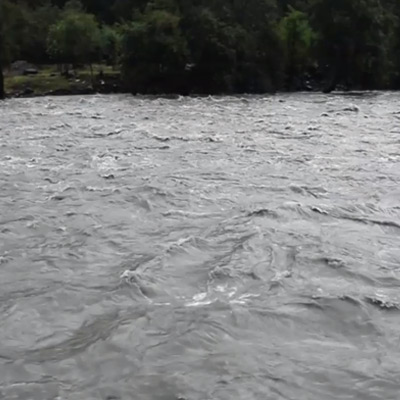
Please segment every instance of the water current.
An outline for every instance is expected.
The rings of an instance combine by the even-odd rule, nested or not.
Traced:
[[[400,94],[391,93],[353,93],[349,95],[298,94],[252,97],[181,98],[174,99],[108,96],[13,99],[0,105],[0,399],[12,400],[381,400],[400,399]]]

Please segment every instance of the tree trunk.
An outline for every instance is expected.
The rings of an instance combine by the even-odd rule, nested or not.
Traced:
[[[4,91],[4,80],[3,73],[3,69],[0,65],[0,100],[2,100],[4,99],[6,95]]]
[[[91,79],[92,89],[94,89],[94,83],[93,68],[92,63],[90,63],[90,69]]]
[[[2,22],[0,19],[0,100],[4,99],[5,97],[4,81],[3,70],[3,59],[2,55],[3,49],[3,43],[2,26]]]
[[[0,61],[0,100],[3,100],[5,97],[4,83],[3,70],[1,64],[1,59]]]

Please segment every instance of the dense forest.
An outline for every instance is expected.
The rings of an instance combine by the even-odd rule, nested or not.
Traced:
[[[5,70],[14,60],[26,60],[36,65],[57,64],[62,69],[97,63],[112,65],[120,70],[124,86],[133,93],[258,93],[280,90],[310,90],[315,88],[330,91],[340,84],[343,88],[364,89],[398,89],[400,85],[400,1],[396,0],[78,0],[0,0],[0,63]],[[3,79],[0,73],[0,88]]]

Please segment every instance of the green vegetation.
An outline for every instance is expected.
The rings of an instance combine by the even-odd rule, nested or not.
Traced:
[[[93,64],[92,68],[76,68],[73,76],[68,76],[64,73],[60,74],[59,67],[49,66],[42,66],[36,75],[11,75],[6,73],[5,84],[5,92],[13,96],[24,95],[22,96],[33,95],[64,94],[85,93],[91,93],[97,90],[106,92],[108,88],[101,88],[101,81],[106,80],[114,82],[119,80],[120,72],[109,66]]]
[[[6,91],[13,92],[24,86],[41,93],[48,89],[68,89],[79,85],[79,81],[98,87],[101,80],[117,80],[121,70],[120,88],[136,93],[219,93],[246,92],[255,93],[280,90],[322,89],[329,92],[339,86],[360,89],[399,89],[400,82],[400,2],[394,0],[122,0],[0,0],[0,62],[5,72],[15,60],[25,60],[39,67],[39,74],[31,77],[6,76]],[[98,79],[90,66],[96,62],[111,68]],[[57,75],[44,73],[41,65],[59,64]],[[90,74],[78,80],[69,78],[71,71],[82,71],[84,67]],[[2,95],[2,73],[0,73],[0,98]]]
[[[99,60],[101,53],[101,34],[94,16],[74,10],[67,10],[59,21],[50,27],[47,39],[47,50],[50,57],[60,63],[85,64],[91,64],[95,61]]]
[[[33,76],[18,76],[8,77],[5,82],[5,89],[7,93],[13,93],[24,92],[24,90],[30,89],[37,93],[44,94],[53,91],[62,90],[66,90],[70,88],[70,84],[66,78],[60,75],[52,76],[48,74],[44,73]]]
[[[304,76],[306,74],[307,70],[313,63],[312,50],[316,42],[317,36],[311,27],[306,14],[290,7],[287,15],[280,21],[279,28],[282,42],[283,42],[285,50],[285,59],[287,86],[296,86],[296,78]]]

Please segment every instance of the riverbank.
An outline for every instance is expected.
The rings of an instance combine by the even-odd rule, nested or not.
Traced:
[[[31,97],[54,96],[84,95],[95,94],[106,94],[129,93],[128,89],[122,80],[120,71],[111,67],[103,65],[94,65],[92,71],[89,67],[74,70],[67,73],[60,73],[56,65],[52,65],[22,70],[17,73],[10,71],[5,71],[4,78],[5,90],[7,98],[22,98]],[[322,81],[314,79],[305,79],[297,83],[292,89],[280,90],[277,92],[326,92]],[[168,96],[191,95],[207,96],[207,93],[192,93],[188,90],[181,93],[162,93],[142,93],[161,96],[166,95]],[[349,89],[341,85],[336,85],[336,90],[345,91]],[[212,93],[223,95],[242,94],[241,93],[223,92],[221,93]]]
[[[109,67],[103,66],[94,66],[92,73],[88,68],[61,74],[55,66],[50,66],[31,71],[28,73],[14,74],[10,72],[5,73],[4,81],[6,97],[10,98],[27,97],[37,97],[53,95],[78,95],[100,93],[123,93],[124,91],[121,83],[120,72]]]

